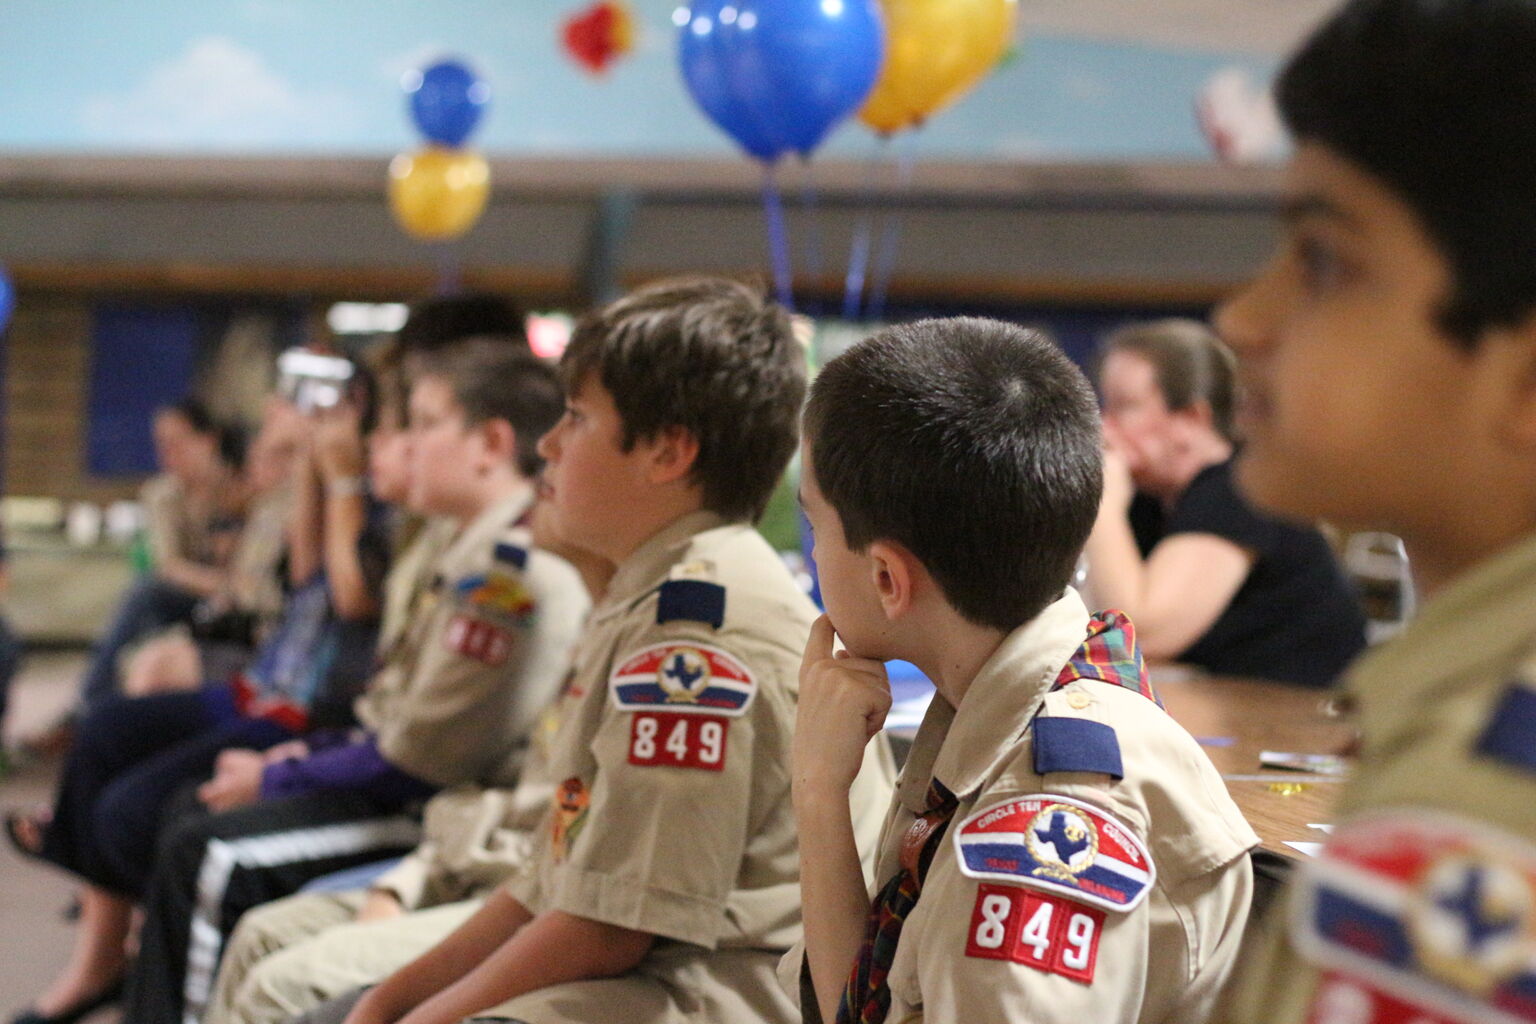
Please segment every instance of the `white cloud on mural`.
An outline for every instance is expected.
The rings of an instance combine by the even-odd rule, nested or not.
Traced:
[[[268,66],[260,54],[221,35],[192,40],[179,56],[152,69],[136,88],[120,94],[99,94],[87,101],[80,116],[86,133],[95,141],[144,146],[232,148],[326,142],[342,134],[352,107],[341,93],[299,90]]]

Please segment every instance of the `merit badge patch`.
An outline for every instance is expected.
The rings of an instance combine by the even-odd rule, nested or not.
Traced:
[[[445,646],[451,651],[488,665],[499,666],[506,661],[512,649],[512,638],[506,630],[470,615],[460,614],[451,619],[444,635]]]
[[[1399,1021],[1529,1024],[1536,1021],[1536,848],[1477,823],[1432,811],[1399,811],[1365,817],[1337,827],[1320,854],[1297,873],[1292,904],[1291,937],[1303,956],[1328,971],[1315,999],[1311,1020],[1320,1024],[1336,1019],[1372,1024]]]
[[[566,858],[571,844],[576,840],[585,822],[589,807],[590,795],[585,783],[580,777],[571,777],[562,782],[556,789],[553,797],[554,813],[552,820],[552,843],[554,858],[557,864]]]
[[[1093,981],[1099,940],[1106,914],[1071,900],[1009,886],[984,884],[979,885],[965,952],[968,957],[1011,961],[1090,985]]]
[[[1001,881],[1060,893],[1116,912],[1126,912],[1138,905],[1152,885],[1156,872],[1144,844],[1129,828],[1091,804],[1060,796],[1039,793],[998,804],[970,815],[954,833],[959,864],[964,874],[977,879]]]
[[[755,679],[743,663],[726,651],[706,645],[673,643],[663,643],[644,648],[619,663],[610,676],[610,689],[615,705],[622,710],[660,710],[681,713],[739,717],[749,708],[755,693]]]

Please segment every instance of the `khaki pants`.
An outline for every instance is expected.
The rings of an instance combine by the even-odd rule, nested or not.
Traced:
[[[239,923],[223,958],[216,987],[204,1024],[281,1024],[359,986],[374,985],[436,945],[479,908],[481,900],[464,901],[385,920],[362,923],[353,920],[365,894],[358,892],[305,894],[277,901],[247,913]]]

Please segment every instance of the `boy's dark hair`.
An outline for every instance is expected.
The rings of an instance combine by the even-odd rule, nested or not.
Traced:
[[[180,416],[195,433],[206,436],[219,434],[222,428],[205,403],[195,397],[186,397],[176,402],[159,407],[155,415],[168,414]]]
[[[898,542],[920,560],[956,611],[976,624],[1009,631],[1030,620],[1064,591],[1095,519],[1102,487],[1101,429],[1094,394],[1082,372],[1044,335],[1015,325],[978,318],[930,319],[885,329],[827,364],[814,382],[805,417],[811,464],[819,489],[840,517],[848,548],[860,552],[876,539]]]
[[[1168,319],[1129,325],[1110,333],[1101,344],[1097,358],[1098,368],[1111,352],[1131,352],[1146,360],[1154,369],[1159,389],[1168,408],[1174,411],[1185,410],[1200,400],[1207,402],[1212,412],[1212,425],[1223,438],[1235,443],[1234,416],[1235,394],[1235,357],[1208,326],[1196,320],[1181,318]]]
[[[174,415],[180,417],[194,433],[214,440],[218,458],[227,466],[237,471],[244,468],[249,440],[248,431],[242,425],[220,422],[201,399],[187,397],[156,409],[156,415]]]
[[[516,465],[520,472],[530,477],[538,473],[544,463],[536,450],[538,441],[563,414],[564,399],[557,373],[549,363],[511,345],[502,337],[476,337],[464,339],[433,352],[429,361],[422,364],[418,378],[433,377],[445,381],[463,411],[467,427],[498,419],[508,421],[516,433]]]
[[[1536,6],[1529,0],[1353,0],[1315,32],[1284,70],[1277,86],[1278,104],[1291,131],[1300,141],[1320,143],[1383,181],[1412,209],[1451,268],[1452,290],[1438,317],[1441,328],[1470,350],[1487,329],[1520,324],[1536,306],[1536,122]]]
[[[680,427],[692,434],[700,446],[691,477],[702,488],[704,507],[732,520],[758,519],[797,444],[797,419],[805,394],[805,360],[787,311],[748,286],[727,279],[698,277],[666,280],[644,287],[584,317],[577,325],[559,366],[567,388],[574,393],[591,373],[611,395],[623,425],[622,447],[628,452],[639,439],[652,439],[669,428]]]
[[[490,294],[471,293],[429,298],[411,305],[406,321],[394,337],[403,355],[429,353],[469,337],[490,336],[500,338],[528,350],[524,312],[509,300]]]

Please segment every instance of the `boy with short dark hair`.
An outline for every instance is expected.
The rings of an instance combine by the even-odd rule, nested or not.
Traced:
[[[1101,483],[1100,429],[1093,393],[1081,373],[1045,337],[1011,325],[976,319],[929,320],[885,330],[829,363],[817,378],[806,413],[801,499],[816,536],[815,554],[826,610],[805,650],[794,756],[794,799],[800,827],[806,951],[784,962],[799,983],[806,1021],[876,1021],[1190,1022],[1202,1019],[1231,965],[1247,914],[1252,872],[1245,852],[1257,842],[1197,744],[1154,702],[1128,620],[1112,612],[1091,616],[1067,581],[1097,512]],[[883,833],[873,906],[860,880],[848,813],[848,789],[866,741],[880,726],[891,700],[883,660],[913,661],[938,687],[906,765]]]
[[[555,1022],[622,1021],[649,1024],[795,1020],[795,1008],[774,980],[774,964],[800,932],[789,765],[799,657],[815,611],[774,552],[747,522],[760,513],[793,451],[804,384],[803,358],[786,312],[742,285],[718,279],[687,279],[644,288],[581,321],[561,364],[569,392],[565,416],[543,440],[545,506],[560,537],[617,565],[603,600],[592,611],[562,703],[550,774],[560,781],[530,861],[469,920],[427,953],[365,993],[355,993],[313,1011],[304,1020],[450,1024],[470,1017]],[[871,845],[889,786],[889,755],[879,746],[844,807]]]
[[[1391,531],[1403,538],[1427,602],[1400,637],[1366,655],[1347,676],[1361,731],[1360,760],[1336,807],[1337,824],[1318,857],[1305,864],[1250,951],[1218,1019],[1233,1022],[1536,1021],[1536,551],[1536,120],[1536,4],[1526,0],[1354,0],[1320,28],[1283,71],[1276,94],[1297,143],[1285,185],[1283,243],[1270,265],[1219,312],[1218,327],[1239,356],[1239,373],[1249,397],[1239,416],[1248,442],[1238,464],[1238,481],[1256,502],[1283,514]]]

